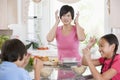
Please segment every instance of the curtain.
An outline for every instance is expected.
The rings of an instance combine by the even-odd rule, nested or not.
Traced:
[[[17,0],[0,0],[0,13],[1,11],[0,16],[0,29],[8,29],[8,25],[10,24],[17,23]]]
[[[0,0],[0,13],[1,11],[0,16],[0,29],[8,28],[7,27],[7,0]]]

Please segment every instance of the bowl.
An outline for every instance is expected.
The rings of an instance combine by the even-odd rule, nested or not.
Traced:
[[[76,62],[76,58],[62,58],[62,62],[65,63],[69,63]]]
[[[76,66],[72,66],[71,68],[75,73],[77,75],[82,75],[85,71],[87,67],[83,65],[82,65],[78,67]]]
[[[53,70],[52,68],[43,68],[42,70],[41,68],[40,76],[44,78],[48,78],[51,74]]]

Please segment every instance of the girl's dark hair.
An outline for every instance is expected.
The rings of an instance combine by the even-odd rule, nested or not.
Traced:
[[[117,49],[118,51],[119,42],[117,38],[114,34],[106,34],[108,35],[103,35],[105,36],[101,37],[102,40],[102,38],[106,40],[109,44],[110,45],[115,44],[114,55],[113,53],[112,59],[109,65],[108,69],[111,68],[113,61],[116,55]],[[101,70],[102,71],[102,70],[104,66],[104,65],[103,63]],[[107,59],[104,59],[104,63],[105,61]],[[101,72],[101,73],[102,73],[103,72]]]
[[[64,14],[65,14],[69,12],[71,13],[72,19],[74,19],[74,11],[73,7],[68,5],[65,5],[61,7],[60,12],[60,20],[61,18]]]
[[[1,57],[2,61],[6,61],[13,62],[17,61],[18,59],[21,60],[23,59],[23,56],[27,54],[27,50],[25,46],[20,40],[16,39],[12,39],[5,41],[5,42],[2,47],[1,52]]]
[[[110,45],[115,44],[115,48],[114,53],[116,54],[117,49],[118,51],[119,42],[117,38],[114,34],[106,34],[108,35],[104,35],[104,36],[100,38],[104,38]]]

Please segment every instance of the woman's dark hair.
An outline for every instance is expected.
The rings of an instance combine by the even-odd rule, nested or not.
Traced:
[[[118,51],[119,42],[117,38],[114,34],[106,34],[108,35],[103,35],[105,36],[101,37],[101,39],[105,39],[109,44],[110,45],[115,44],[114,55],[113,53],[112,59],[108,68],[108,69],[111,68],[113,61],[116,55],[117,49]],[[103,63],[101,70],[102,71],[102,70],[104,66],[104,65]],[[104,63],[105,61],[107,59],[104,59]],[[101,72],[101,73],[102,73],[103,72]]]
[[[61,18],[64,14],[65,14],[69,12],[71,13],[72,19],[74,19],[74,11],[73,7],[68,5],[65,5],[61,7],[60,12],[60,20]]]
[[[1,57],[2,61],[6,61],[13,62],[17,61],[18,59],[21,60],[23,59],[23,56],[27,54],[27,50],[25,46],[20,40],[16,39],[12,39],[5,41],[5,42],[2,47],[1,52]]]

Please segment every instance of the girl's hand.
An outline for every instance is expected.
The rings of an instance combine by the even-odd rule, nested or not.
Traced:
[[[86,59],[90,59],[91,58],[90,49],[88,48],[84,48],[83,50],[82,48],[83,55],[85,58]]]
[[[90,49],[93,45],[94,47],[94,43],[95,44],[97,39],[94,37],[90,37],[90,39],[88,43],[87,48],[89,48]]]
[[[60,24],[59,23],[60,21],[60,17],[58,15],[58,10],[56,10],[55,15],[56,23]]]
[[[76,17],[74,21],[74,24],[78,24],[79,14],[79,12],[77,12]]]

